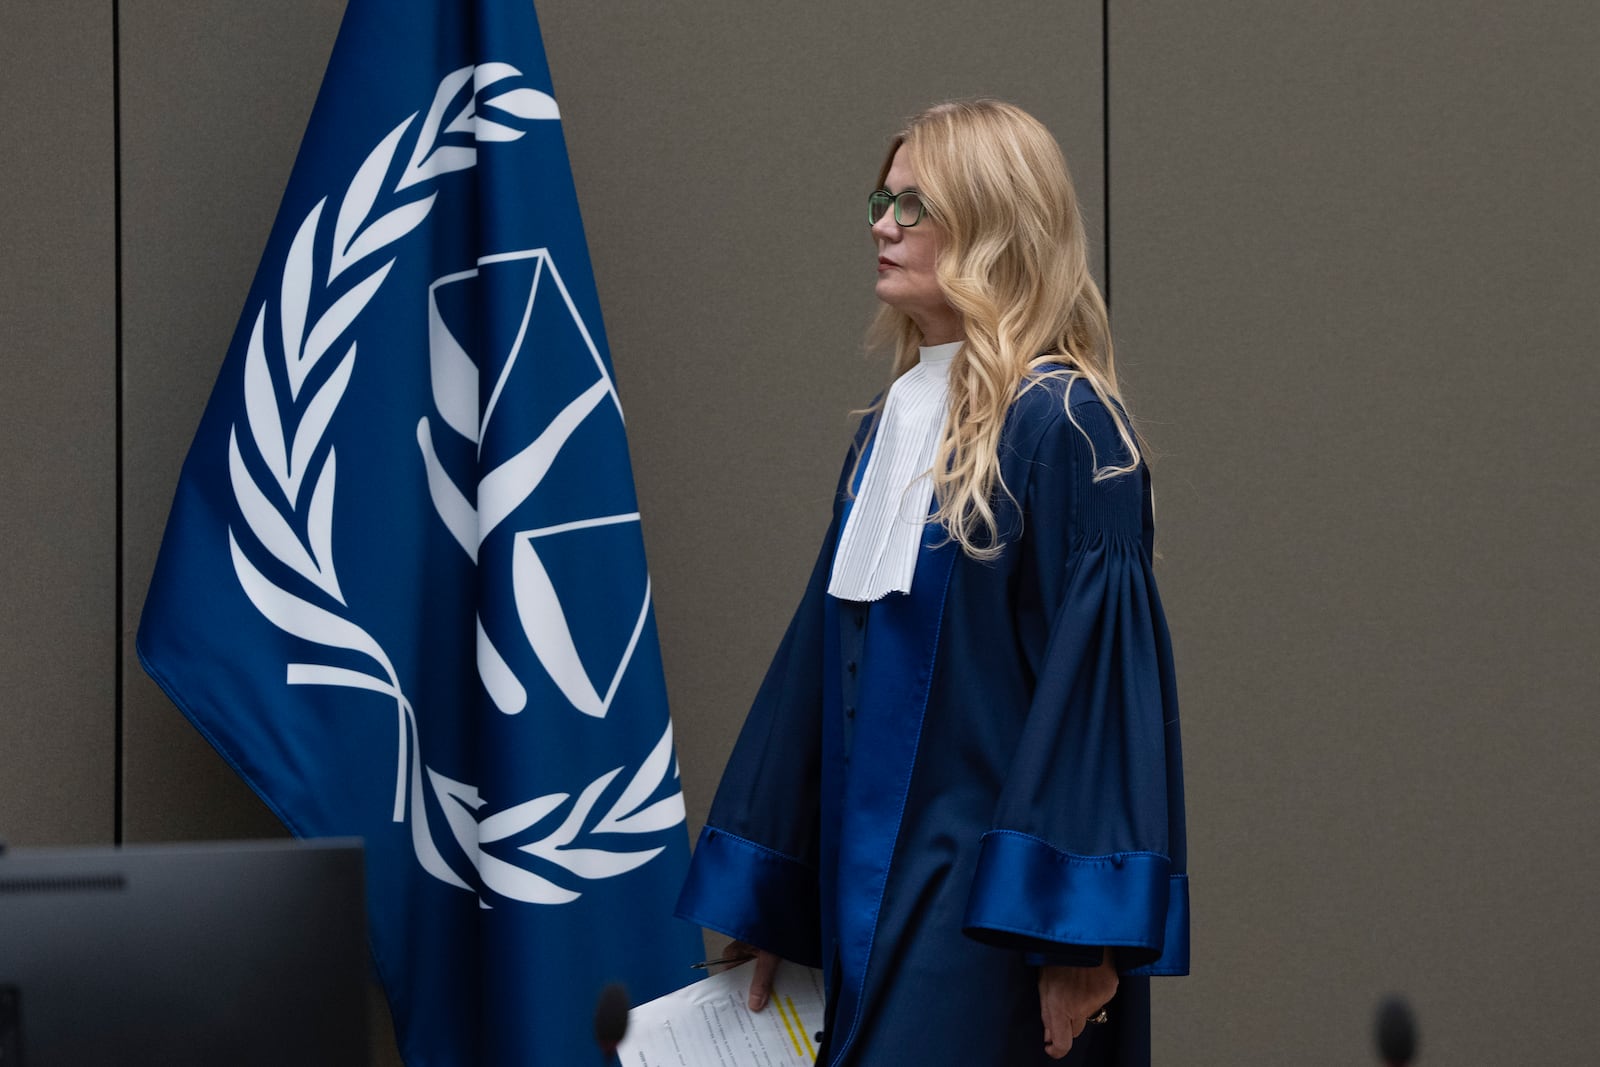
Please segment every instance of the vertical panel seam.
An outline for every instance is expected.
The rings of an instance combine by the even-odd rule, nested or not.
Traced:
[[[1109,318],[1111,308],[1112,264],[1111,215],[1111,148],[1110,93],[1109,0],[1102,0],[1102,192],[1105,289],[1104,296]]]
[[[124,662],[123,617],[125,606],[124,573],[124,395],[123,195],[120,54],[120,0],[111,0],[112,32],[113,215],[114,325],[114,547],[113,668],[113,842],[118,845],[123,844],[124,744]]]

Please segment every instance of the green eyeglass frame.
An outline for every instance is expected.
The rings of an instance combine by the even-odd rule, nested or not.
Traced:
[[[879,189],[869,194],[869,226],[874,225],[892,208],[895,223],[904,228],[914,227],[925,215],[925,204],[920,193],[915,190],[906,190],[894,195],[885,189]]]

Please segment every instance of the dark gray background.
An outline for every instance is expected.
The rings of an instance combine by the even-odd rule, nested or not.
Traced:
[[[690,816],[697,830],[739,721],[810,567],[850,420],[885,375],[860,354],[873,268],[859,205],[899,119],[934,99],[987,93],[1011,98],[1045,119],[1066,148],[1109,278],[1119,355],[1132,404],[1156,447],[1162,583],[1180,660],[1192,842],[1195,976],[1157,983],[1158,1063],[1366,1063],[1370,1009],[1382,991],[1408,990],[1422,1016],[1427,1063],[1579,1062],[1598,1041],[1593,841],[1600,836],[1596,401],[1600,80],[1600,18],[1589,3],[1142,3],[995,3],[646,4],[548,0],[539,7],[629,425]],[[0,595],[8,610],[0,651],[0,835],[20,844],[263,835],[282,831],[137,668],[130,644],[179,466],[257,264],[338,24],[339,1],[59,0],[0,9],[0,360]]]

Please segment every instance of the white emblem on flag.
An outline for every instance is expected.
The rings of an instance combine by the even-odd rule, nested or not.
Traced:
[[[651,834],[677,826],[685,819],[681,790],[651,802],[675,773],[670,723],[614,801],[590,824],[601,799],[628,768],[616,767],[572,793],[556,791],[492,811],[473,785],[453,780],[425,763],[415,714],[387,652],[354,617],[337,576],[332,534],[338,471],[333,447],[318,464],[318,445],[335,418],[351,378],[358,346],[351,340],[328,374],[316,374],[384,283],[395,261],[392,247],[428,217],[438,192],[423,192],[439,176],[476,166],[478,145],[518,141],[526,132],[518,123],[560,119],[554,99],[534,89],[503,86],[521,73],[506,63],[488,63],[458,70],[443,78],[425,115],[416,112],[391,130],[368,155],[341,196],[332,224],[331,255],[320,291],[314,261],[327,198],[313,206],[296,233],[284,263],[276,323],[269,320],[266,302],[258,309],[244,363],[245,418],[234,426],[229,441],[229,475],[249,539],[228,530],[235,575],[254,606],[274,627],[314,645],[358,653],[377,665],[376,673],[316,662],[287,664],[286,682],[379,692],[395,701],[397,749],[393,819],[410,824],[413,848],[421,866],[440,881],[471,891],[474,887],[443,857],[428,819],[425,790],[432,790],[453,838],[486,889],[503,898],[537,904],[566,904],[582,894],[534,869],[549,864],[585,881],[613,877],[643,865],[664,850],[659,846],[620,851],[593,846],[595,834]],[[549,254],[541,249],[484,257],[477,269],[441,278],[429,290],[429,356],[434,404],[443,428],[480,443],[521,349],[521,334],[480,414],[477,367],[444,322],[435,299],[440,288],[475,276],[495,263],[532,259],[536,264],[528,305],[544,291],[560,298],[595,362],[596,380],[568,403],[534,440],[479,480],[470,499],[438,460],[431,417],[421,417],[416,430],[431,499],[442,523],[474,563],[485,539],[535,490],[571,434],[602,405],[619,403],[609,373]],[[522,631],[542,667],[577,712],[603,719],[625,675],[649,612],[650,583],[644,578],[631,637],[610,675],[594,680],[584,666],[565,611],[539,553],[541,539],[640,519],[632,512],[593,516],[517,533],[512,548],[513,594]],[[495,706],[508,715],[524,710],[529,691],[479,620],[476,633],[478,675]],[[297,592],[270,580],[250,558],[259,548],[300,577],[308,587]],[[272,494],[257,483],[244,459],[247,446],[272,476]],[[280,358],[290,396],[281,398],[268,363]],[[387,194],[383,187],[408,137],[411,151]],[[307,321],[314,294],[331,296],[338,294],[312,322]],[[556,826],[535,840],[509,845],[548,821]],[[443,141],[445,134],[471,135],[474,146]],[[300,405],[302,391],[319,376],[308,401]]]
[[[441,420],[451,429],[474,444],[480,443],[527,341],[526,322],[538,300],[556,301],[586,345],[595,367],[594,381],[569,402],[530,444],[480,478],[476,488],[477,509],[439,462],[429,418],[419,421],[417,435],[436,512],[469,557],[475,560],[482,542],[535,491],[573,432],[606,402],[621,410],[611,377],[547,250],[539,249],[486,256],[478,268],[437,279],[429,289],[430,359],[432,389]],[[575,710],[597,718],[606,716],[648,618],[650,590],[647,576],[640,588],[632,634],[613,672],[600,687],[584,668],[564,608],[538,551],[540,539],[606,525],[640,522],[637,511],[589,517],[516,533],[512,563],[514,599],[523,632],[542,666]],[[477,411],[480,386],[478,369],[445,322],[439,308],[439,292],[453,285],[468,284],[497,264],[533,263],[522,323],[480,418]],[[525,705],[526,693],[479,622],[479,664],[485,687],[501,711],[513,715]]]

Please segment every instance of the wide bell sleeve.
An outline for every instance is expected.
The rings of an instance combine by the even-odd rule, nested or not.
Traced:
[[[826,587],[837,534],[837,517],[827,533],[805,593],[777,651],[735,745],[696,847],[676,911],[677,916],[809,966],[821,966],[819,851],[823,653]]]
[[[1188,973],[1189,920],[1178,708],[1171,645],[1152,571],[1153,535],[1147,470],[1095,480],[1095,469],[1127,462],[1109,410],[1079,382],[1070,417],[1059,408],[1038,439],[1022,500],[1024,524],[1019,547],[1018,641],[1036,677],[1031,704],[989,831],[983,835],[963,929],[970,937],[1027,952],[1034,962],[1096,962],[1100,946],[1113,946],[1119,971],[1140,975]]]

